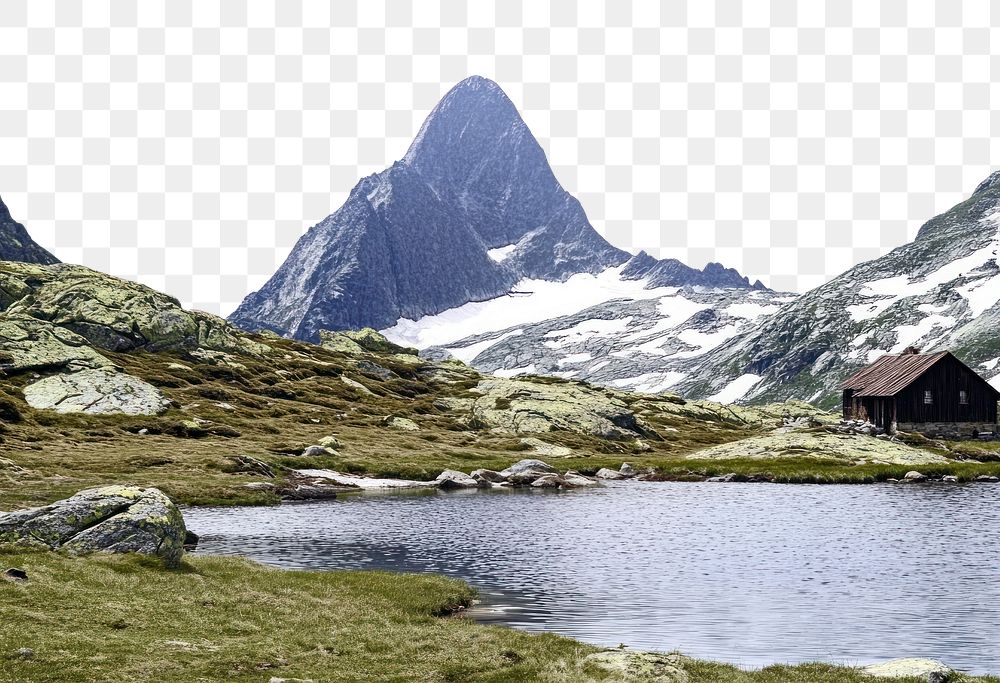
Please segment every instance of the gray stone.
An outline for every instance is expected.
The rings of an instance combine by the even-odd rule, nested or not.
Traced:
[[[941,662],[936,660],[919,658],[900,658],[864,667],[860,670],[865,674],[872,677],[893,679],[900,678],[917,678],[921,677],[930,679],[931,676],[936,676],[935,680],[948,680],[954,673],[952,669]]]
[[[322,438],[318,441],[318,445],[331,449],[338,450],[343,449],[343,443],[338,439],[334,436],[327,436]]]
[[[598,481],[585,476],[573,470],[566,472],[563,476],[563,486],[566,488],[576,488],[597,486],[601,485]]]
[[[321,445],[313,445],[304,449],[300,456],[305,457],[320,457],[337,455],[337,452],[331,448]]]
[[[0,369],[11,374],[35,370],[41,371],[48,370],[73,371],[87,369],[113,367],[112,362],[92,348],[87,340],[79,335],[48,322],[21,315],[7,313],[0,320]]]
[[[554,445],[533,437],[521,438],[520,443],[531,448],[534,454],[546,457],[570,457],[573,453],[572,449],[562,446]]]
[[[942,477],[942,482],[951,483],[957,483],[959,480],[957,476],[951,475],[946,475]]]
[[[546,473],[557,473],[557,469],[540,460],[534,459],[523,459],[498,473],[506,479],[512,475],[531,470]]]
[[[584,668],[595,668],[619,681],[654,683],[687,683],[689,678],[683,667],[683,661],[680,655],[633,651],[626,649],[616,649],[591,654],[583,659]]]
[[[472,476],[456,470],[444,470],[436,479],[441,489],[468,489],[480,487],[480,482]]]
[[[640,471],[628,463],[623,463],[619,469],[619,473],[625,477],[631,478],[639,475]]]
[[[904,476],[904,480],[906,481],[915,482],[927,480],[927,476],[917,471],[908,471]]]
[[[133,552],[161,557],[171,566],[178,564],[182,555],[186,531],[182,515],[176,506],[159,489],[114,485],[82,491],[67,499],[42,507],[0,514],[0,541],[50,549],[63,549],[77,554],[99,551],[118,553]]]
[[[559,488],[564,482],[563,478],[556,474],[545,474],[532,481],[530,485],[535,488]]]
[[[403,431],[419,431],[419,427],[412,419],[393,416],[387,416],[383,421],[384,426]]]
[[[471,472],[471,477],[481,484],[479,486],[487,487],[493,484],[498,484],[505,481],[505,477],[500,473],[492,470],[484,469],[478,469]]]
[[[164,412],[170,405],[170,401],[154,386],[136,377],[109,369],[99,368],[48,377],[28,385],[23,390],[26,402],[35,409],[52,410],[61,413],[154,415]]]
[[[995,482],[1000,481],[1000,478],[992,475],[980,475],[975,478],[976,481],[983,482]]]
[[[31,648],[25,647],[21,647],[14,651],[15,657],[23,661],[28,661],[34,659],[35,651]]]
[[[541,477],[557,474],[546,470],[534,469],[527,469],[512,473],[506,477],[505,482],[517,486],[529,485]]]
[[[613,480],[620,480],[625,478],[625,475],[617,471],[606,468],[601,468],[595,475],[598,479]]]

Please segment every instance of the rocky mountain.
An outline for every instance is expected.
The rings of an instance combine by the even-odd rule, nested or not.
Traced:
[[[557,182],[540,147],[511,102],[495,82],[473,76],[456,85],[430,113],[403,159],[384,171],[361,180],[340,209],[304,234],[280,269],[262,289],[249,295],[229,319],[246,330],[267,329],[289,337],[317,341],[321,330],[391,327],[402,319],[413,321],[473,302],[486,301],[524,288],[524,282],[562,282],[581,274],[597,275],[630,262],[631,255],[610,245],[591,226],[581,205]],[[661,262],[642,254],[615,275],[655,283],[750,287],[739,274],[714,264],[699,272],[675,261]]]
[[[948,349],[986,377],[1000,382],[1000,266],[997,259],[1000,248],[1000,171],[982,182],[968,199],[923,225],[914,240],[875,260],[861,264],[791,302],[750,329],[699,358],[700,365],[672,388],[686,396],[709,396],[725,391],[747,403],[796,397],[830,407],[839,401],[839,381],[884,353],[897,353],[912,345],[927,351]]]
[[[58,263],[58,259],[33,241],[24,226],[13,219],[7,207],[0,197],[0,260],[17,261],[44,264]]]

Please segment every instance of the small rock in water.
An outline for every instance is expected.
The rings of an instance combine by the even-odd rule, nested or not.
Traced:
[[[534,459],[523,459],[501,471],[499,474],[506,478],[512,475],[531,470],[546,473],[557,473],[557,469],[540,460]]]
[[[955,483],[959,481],[957,476],[951,475],[946,475],[942,477],[942,481],[945,482],[951,483]]]
[[[10,568],[5,571],[3,575],[6,579],[17,582],[23,582],[28,580],[28,575],[25,570],[18,568]]]
[[[595,475],[598,479],[613,480],[617,480],[624,479],[625,475],[621,474],[620,472],[616,471],[606,468],[601,468]]]
[[[625,477],[632,477],[636,476],[641,473],[629,463],[623,463],[619,469],[619,473]]]
[[[482,485],[491,485],[495,483],[498,484],[504,481],[505,477],[498,472],[486,469],[478,469],[471,472],[471,477]]]
[[[537,488],[559,488],[564,482],[563,478],[556,474],[546,474],[539,477],[532,482],[530,486]]]
[[[570,470],[563,475],[563,482],[562,486],[565,488],[591,487],[600,485],[598,481],[585,476],[576,471]]]
[[[927,479],[927,476],[917,471],[908,471],[904,476],[904,480],[909,481],[923,481]]]
[[[440,488],[445,489],[459,489],[478,488],[481,484],[473,477],[460,471],[452,470],[444,470],[436,479]]]
[[[975,480],[982,482],[995,482],[1000,481],[1000,478],[990,475],[978,475]]]

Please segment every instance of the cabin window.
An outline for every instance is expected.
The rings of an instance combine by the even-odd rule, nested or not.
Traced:
[[[925,405],[929,405],[933,404],[933,395],[931,390],[928,389],[924,391],[924,395],[923,402]]]
[[[959,390],[959,401],[960,405],[968,405],[968,393],[964,390]]]

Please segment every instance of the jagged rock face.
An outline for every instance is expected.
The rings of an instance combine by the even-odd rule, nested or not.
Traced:
[[[32,240],[24,226],[13,219],[7,207],[0,198],[0,260],[16,261],[43,264],[52,264],[60,262],[55,257]]]
[[[176,299],[134,282],[119,279],[79,266],[60,264],[48,266],[2,262],[0,266],[0,299],[6,318],[35,318],[77,334],[98,348],[113,351],[181,349],[210,349],[258,354],[266,351],[267,347],[247,339],[223,319],[201,312],[184,310]]]
[[[274,276],[260,291],[250,294],[229,319],[247,330],[265,329],[296,338],[317,342],[319,331],[371,327],[384,330],[403,318],[414,320],[472,302],[499,297],[524,278],[562,281],[577,273],[597,273],[626,262],[629,254],[610,245],[591,226],[580,203],[563,189],[553,175],[542,150],[508,98],[494,82],[473,76],[454,87],[429,115],[404,158],[385,171],[359,181],[342,208],[306,233]],[[683,272],[703,283],[718,277],[727,282],[735,281],[732,273],[712,270]],[[749,286],[737,273],[738,286]]]
[[[717,288],[751,289],[764,291],[768,289],[758,279],[752,286],[747,278],[734,269],[725,267],[718,263],[709,263],[701,270],[690,267],[675,259],[657,260],[643,251],[631,258],[622,271],[622,278],[632,280],[646,279],[649,287],[694,286]]]
[[[484,373],[508,376],[519,374],[542,374],[588,381],[616,388],[655,393],[669,390],[688,375],[699,371],[702,357],[720,344],[751,330],[758,320],[777,310],[794,295],[748,289],[704,290],[693,288],[668,288],[657,298],[629,301],[617,300],[591,307],[575,314],[462,339],[447,346],[425,349],[421,354],[431,358],[458,357]]]
[[[927,352],[947,349],[989,379],[1000,371],[1000,268],[997,258],[1000,247],[1000,173],[995,173],[977,188],[969,199],[924,224],[915,240],[878,259],[861,264],[788,304],[745,334],[728,342],[702,357],[702,367],[673,388],[686,396],[708,396],[743,380],[742,401],[769,401],[797,398],[832,407],[839,402],[839,382],[886,352],[898,353],[912,344]]]
[[[26,316],[0,314],[0,370],[9,374],[30,371],[74,371],[112,366],[111,362],[91,347],[86,339],[70,331],[47,322]]]
[[[82,491],[67,499],[42,507],[0,514],[0,542],[13,543],[52,549],[62,549],[74,553],[104,552],[119,553],[132,552],[162,557],[171,566],[178,564],[182,555],[186,531],[182,515],[172,501],[158,489],[127,486],[107,486]]]

